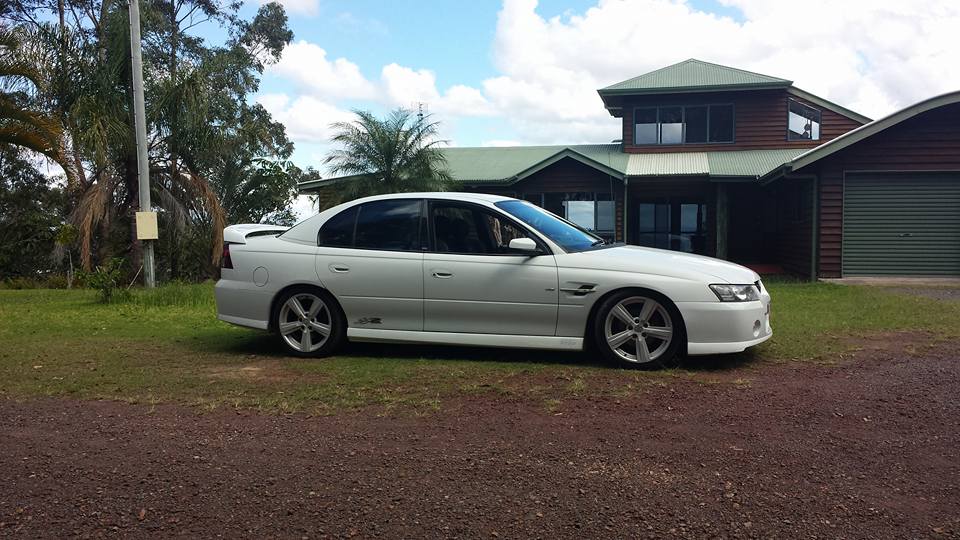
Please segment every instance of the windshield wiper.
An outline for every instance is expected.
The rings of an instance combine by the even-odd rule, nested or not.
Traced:
[[[604,245],[607,243],[602,239],[598,239],[598,240],[592,243],[590,247],[595,247]]]

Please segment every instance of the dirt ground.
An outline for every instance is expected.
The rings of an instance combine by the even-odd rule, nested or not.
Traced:
[[[0,537],[179,537],[596,538],[724,537],[729,538],[960,538],[960,371],[955,342],[929,346],[924,336],[890,336],[863,344],[863,350],[832,365],[796,364],[741,366],[688,380],[667,378],[630,399],[602,398],[565,401],[557,408],[488,396],[445,402],[439,413],[384,416],[361,412],[322,417],[268,415],[223,409],[210,412],[170,405],[156,406],[49,399],[0,402]]]

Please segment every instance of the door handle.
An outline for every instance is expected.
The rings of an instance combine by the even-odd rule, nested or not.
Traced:
[[[329,265],[330,271],[336,273],[345,273],[349,272],[349,267],[345,265],[341,264],[334,263]]]
[[[448,279],[453,277],[454,273],[444,270],[434,270],[431,275],[435,278],[444,279]]]

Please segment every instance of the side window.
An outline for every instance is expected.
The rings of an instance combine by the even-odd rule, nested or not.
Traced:
[[[788,102],[788,140],[820,140],[821,111],[794,100],[790,99]]]
[[[442,203],[435,203],[432,207],[432,217],[436,251],[446,253],[471,254],[496,254],[509,252],[509,243],[512,239],[526,237],[527,233],[500,215],[470,206]]]
[[[528,236],[527,233],[512,223],[497,215],[492,213],[484,213],[484,220],[487,226],[489,233],[493,239],[492,243],[496,252],[501,253],[509,251],[509,245],[510,241],[516,238],[523,238]]]
[[[353,247],[353,242],[354,230],[359,207],[355,206],[341,212],[328,220],[320,229],[318,242],[320,246],[339,247]]]
[[[420,229],[421,199],[403,199],[401,200],[384,200],[363,204],[360,208],[356,224],[355,247],[360,248],[399,251],[419,251],[420,247],[419,233]]]

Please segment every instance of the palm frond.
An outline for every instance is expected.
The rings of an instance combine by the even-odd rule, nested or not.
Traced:
[[[77,206],[69,218],[69,222],[77,228],[79,238],[81,262],[84,269],[88,271],[91,269],[91,250],[93,235],[95,228],[108,213],[112,205],[114,192],[117,188],[118,178],[113,175],[101,175],[98,181],[90,185],[81,197]]]
[[[445,142],[438,138],[439,123],[432,121],[430,116],[421,116],[404,109],[396,109],[381,120],[368,111],[354,110],[356,118],[350,122],[340,122],[330,125],[335,134],[331,139],[338,147],[328,153],[324,161],[334,175],[358,177],[337,187],[337,193],[331,200],[338,203],[369,195],[398,192],[423,191],[445,191],[452,181],[442,154],[436,147]]]
[[[223,244],[223,230],[226,225],[226,217],[225,212],[220,203],[216,192],[211,185],[199,175],[188,171],[181,171],[176,180],[187,192],[195,195],[197,199],[201,201],[212,223],[213,235],[211,263],[215,265],[219,263],[222,256]]]

